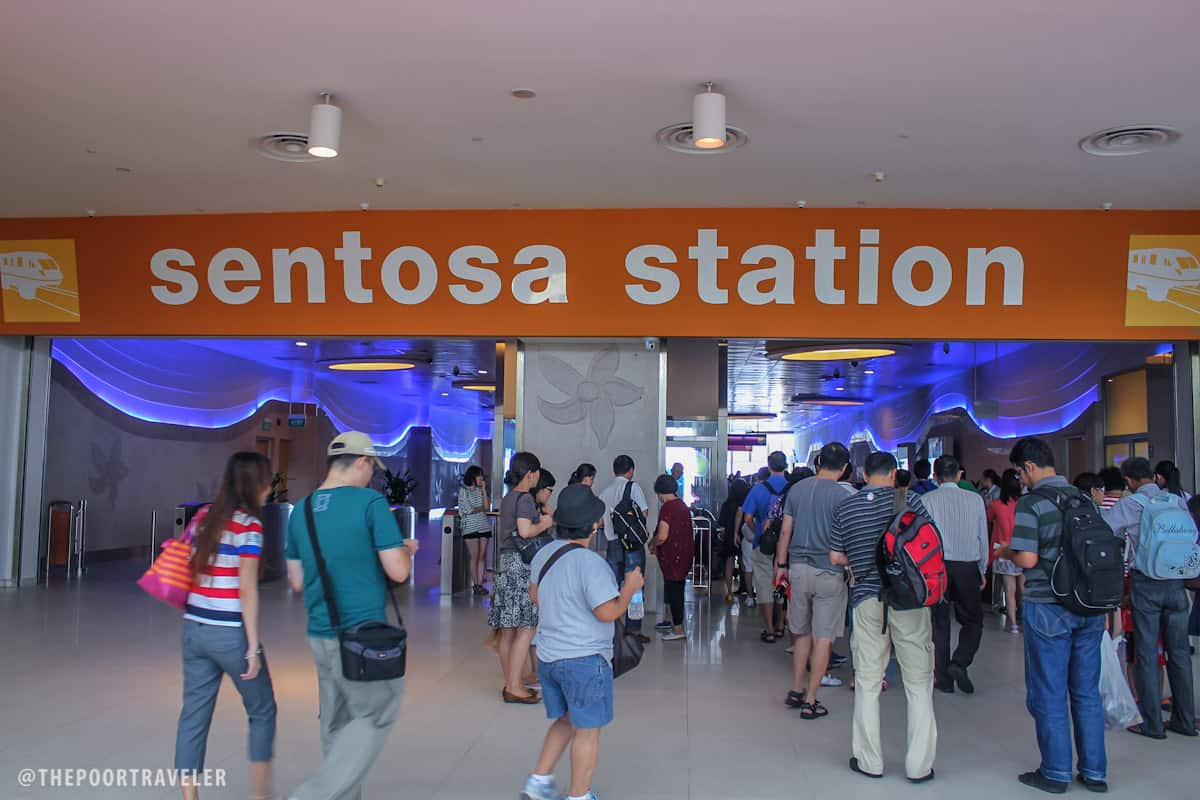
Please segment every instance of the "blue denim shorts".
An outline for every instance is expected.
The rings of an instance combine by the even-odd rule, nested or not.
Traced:
[[[548,719],[556,720],[568,715],[573,726],[577,728],[599,728],[613,722],[613,672],[608,660],[599,654],[585,657],[538,663],[538,676],[542,686],[543,699]]]

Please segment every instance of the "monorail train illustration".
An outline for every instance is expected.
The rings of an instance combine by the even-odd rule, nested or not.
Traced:
[[[63,280],[63,272],[53,257],[45,253],[32,251],[0,253],[0,286],[3,290],[14,289],[23,300],[34,300],[39,288],[58,288]]]
[[[1149,248],[1129,251],[1128,290],[1143,289],[1153,302],[1162,302],[1166,300],[1171,290],[1200,286],[1200,261],[1190,251],[1172,248]]]

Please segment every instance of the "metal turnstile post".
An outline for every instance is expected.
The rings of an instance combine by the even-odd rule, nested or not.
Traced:
[[[712,543],[713,525],[707,517],[697,516],[693,518],[694,543],[691,577],[693,590],[704,590],[707,594],[711,585]]]

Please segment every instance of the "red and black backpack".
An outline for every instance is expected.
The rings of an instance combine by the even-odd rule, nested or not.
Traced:
[[[876,550],[876,560],[882,582],[881,601],[890,609],[909,610],[932,606],[943,600],[947,587],[947,575],[941,537],[936,527],[929,518],[910,510],[904,510],[893,518],[892,522],[880,538]]]

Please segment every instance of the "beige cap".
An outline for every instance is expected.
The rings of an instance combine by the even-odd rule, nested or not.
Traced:
[[[351,455],[366,456],[373,457],[379,469],[385,470],[386,466],[380,458],[377,449],[369,436],[361,432],[351,431],[338,435],[330,444],[326,454],[330,456]]]

